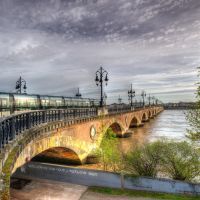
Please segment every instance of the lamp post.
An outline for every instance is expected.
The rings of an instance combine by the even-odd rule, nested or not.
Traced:
[[[15,86],[16,92],[17,93],[22,94],[22,89],[24,89],[24,94],[26,94],[26,88],[27,90],[26,82],[21,76],[20,77],[16,83],[16,88]]]
[[[120,95],[119,94],[117,109],[119,106],[120,111],[122,108],[122,99]]]
[[[153,107],[155,104],[155,97],[153,95],[152,100]]]
[[[155,101],[156,105],[158,105],[159,100],[157,98]]]
[[[131,85],[131,89],[129,90],[128,91],[128,97],[130,102],[131,108],[132,110],[133,104],[133,99],[135,96],[135,90],[132,89],[132,83]]]
[[[149,106],[151,106],[151,98],[150,93],[148,98],[149,102]]]
[[[103,96],[104,102],[104,106],[106,106],[107,95],[104,91],[104,98]]]
[[[121,104],[122,104],[122,99],[120,95],[119,94],[118,103]]]
[[[82,96],[79,90],[79,89],[78,87],[78,91],[75,96],[78,98],[81,98]]]
[[[136,99],[135,98],[134,107],[138,108],[137,107],[137,103],[138,104]]]
[[[101,67],[100,68],[98,71],[97,69],[95,81],[97,86],[100,86],[101,90],[100,105],[100,107],[103,107],[104,102],[103,99],[104,99],[103,94],[103,82],[105,81],[106,86],[109,79],[108,78],[108,72]]]
[[[141,94],[143,101],[143,107],[145,107],[145,102],[146,92],[144,91],[143,90]]]

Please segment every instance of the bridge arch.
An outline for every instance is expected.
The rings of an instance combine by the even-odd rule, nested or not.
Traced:
[[[21,148],[19,145],[19,149],[15,151],[17,152],[13,160],[13,168],[11,169],[12,173],[14,173],[18,167],[22,166],[36,156],[45,151],[52,148],[58,148],[63,147],[61,148],[69,149],[75,153],[80,161],[83,163],[85,162],[88,155],[96,146],[96,144],[94,143],[84,141],[78,138],[76,138],[71,135],[70,129],[69,127],[64,129],[59,129],[57,128],[49,132],[45,132],[49,130],[48,128],[43,128],[44,132],[39,129],[32,134],[30,138],[29,135],[28,135],[20,141],[18,142],[22,143]],[[77,130],[77,128],[74,133],[75,135]],[[88,130],[85,131],[88,132]]]
[[[117,136],[121,136],[123,133],[123,129],[121,125],[119,124],[121,123],[115,122],[110,125],[109,126],[106,131],[107,133],[108,129],[111,129]]]
[[[148,112],[148,118],[150,119],[152,117],[152,113],[150,109]]]
[[[42,152],[31,159],[31,161],[47,162],[51,163],[55,163],[55,162],[59,164],[76,165],[80,165],[82,164],[80,159],[77,153],[70,149],[65,147],[52,147],[54,148],[50,148]]]
[[[141,122],[135,115],[131,120],[129,126],[130,128],[134,128],[140,126]]]
[[[145,111],[142,115],[142,120],[140,121],[144,122],[147,122],[149,118],[147,113]]]

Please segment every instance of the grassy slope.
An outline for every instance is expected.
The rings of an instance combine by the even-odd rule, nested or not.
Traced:
[[[176,200],[200,200],[200,196],[196,197],[195,196],[181,195],[174,195],[170,194],[156,193],[140,191],[129,190],[123,189],[125,190],[117,189],[106,188],[98,187],[91,187],[90,186],[89,191],[95,192],[112,195],[120,195],[132,197],[144,197],[156,199]]]

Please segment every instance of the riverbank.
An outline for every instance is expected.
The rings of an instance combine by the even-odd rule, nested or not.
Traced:
[[[162,200],[160,199],[171,200],[198,200],[200,199],[199,195],[198,197],[193,196],[181,195],[175,195],[160,193],[156,193],[140,191],[121,189],[117,189],[98,187],[90,187],[84,194],[81,198],[80,200],[113,200],[111,199],[120,200],[153,200],[157,199]]]

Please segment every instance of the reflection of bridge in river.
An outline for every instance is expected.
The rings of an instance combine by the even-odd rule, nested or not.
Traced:
[[[163,108],[158,106],[148,107],[135,110],[121,110],[117,112],[107,113],[107,112],[103,115],[95,108],[70,109],[64,110],[42,110],[24,113],[11,116],[0,122],[0,131],[1,167],[0,165],[2,188],[4,195],[9,192],[10,182],[10,175],[15,172],[17,168],[23,165],[37,155],[50,148],[61,147],[69,149],[76,153],[81,162],[84,163],[88,156],[92,154],[93,150],[97,148],[100,144],[103,136],[106,132],[108,128],[111,128],[118,136],[123,137],[129,132],[129,128],[141,126],[163,110]]]

